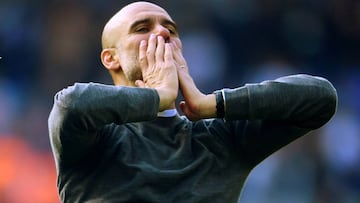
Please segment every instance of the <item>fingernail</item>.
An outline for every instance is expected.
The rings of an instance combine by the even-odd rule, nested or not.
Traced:
[[[145,46],[146,44],[146,40],[143,40],[140,42],[140,46]]]

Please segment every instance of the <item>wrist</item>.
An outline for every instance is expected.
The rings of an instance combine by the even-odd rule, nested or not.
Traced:
[[[203,119],[204,118],[215,118],[216,116],[216,95],[214,94],[208,94],[204,99],[201,105],[200,104],[201,109],[200,112],[202,112]]]
[[[169,94],[169,91],[164,90],[160,88],[158,89],[156,89],[159,97],[159,112],[172,108],[175,108],[175,104],[174,104],[176,97],[172,96],[170,92]]]

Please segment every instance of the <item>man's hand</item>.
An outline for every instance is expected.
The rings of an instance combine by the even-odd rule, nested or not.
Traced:
[[[177,39],[172,42],[175,45],[174,48],[173,56],[176,62],[178,74],[180,89],[185,100],[180,102],[179,106],[181,110],[185,115],[189,119],[194,121],[205,118],[212,118],[216,117],[216,99],[214,94],[206,95],[200,92],[200,91],[196,86],[192,78],[189,73],[187,64],[182,54],[181,44],[180,40]]]
[[[135,84],[139,87],[153,88],[157,90],[160,98],[159,111],[165,110],[169,108],[175,108],[174,103],[177,97],[179,85],[177,71],[175,62],[173,58],[173,49],[171,43],[166,43],[163,37],[152,34],[147,43],[145,40],[141,41],[139,49],[139,54],[140,66],[142,71],[143,81],[139,80],[135,81]]]

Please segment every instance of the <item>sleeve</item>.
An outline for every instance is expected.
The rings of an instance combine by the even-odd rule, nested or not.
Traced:
[[[239,88],[225,90],[226,106],[226,113],[225,117],[227,121],[236,120],[246,120],[245,124],[238,125],[235,134],[237,146],[243,156],[251,163],[255,165],[277,150],[312,130],[319,128],[331,119],[335,113],[337,106],[337,94],[335,89],[329,81],[323,78],[309,75],[300,74],[279,78],[272,81],[267,81],[257,84],[248,84]]]
[[[48,119],[49,135],[56,160],[71,160],[75,160],[82,156],[90,150],[99,138],[99,132],[105,125],[113,123],[120,124],[132,122],[150,120],[156,118],[159,102],[159,98],[156,90],[151,89],[139,88],[125,87],[92,83],[77,83],[57,93],[54,98],[54,104]]]

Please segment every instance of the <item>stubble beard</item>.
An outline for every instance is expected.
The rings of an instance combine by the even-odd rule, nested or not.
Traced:
[[[127,64],[125,68],[123,68],[124,74],[128,81],[133,82],[133,83],[137,80],[141,80],[143,79],[141,70],[138,58],[137,56],[133,56],[135,57],[131,57]]]

